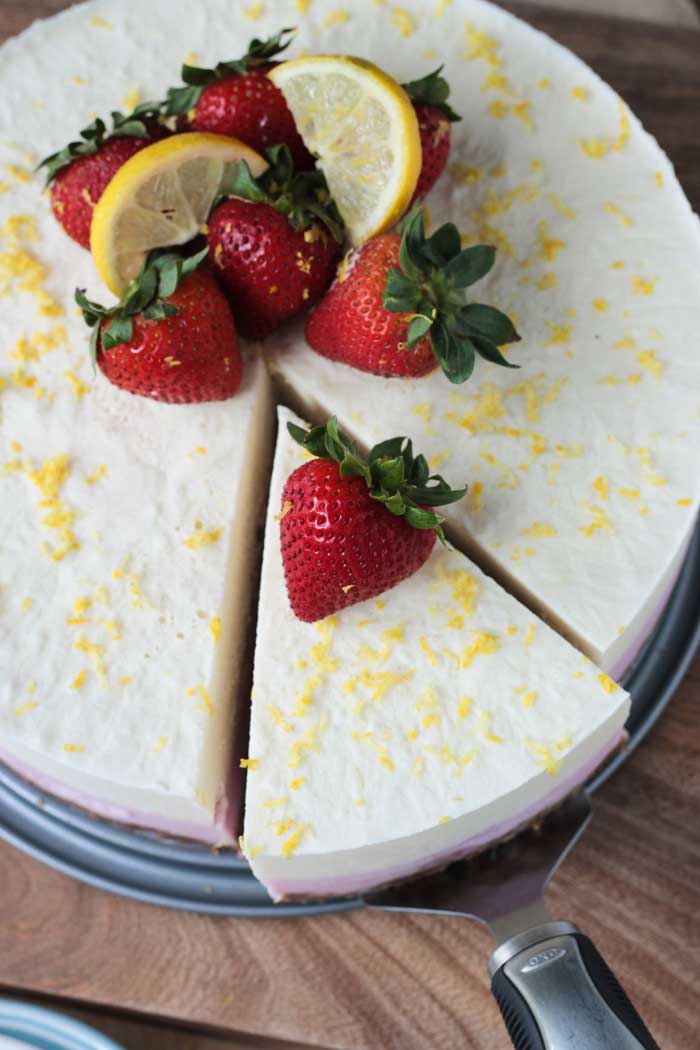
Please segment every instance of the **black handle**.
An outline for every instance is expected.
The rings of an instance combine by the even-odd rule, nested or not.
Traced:
[[[493,974],[492,989],[515,1050],[656,1050],[660,1049],[618,981],[590,939],[578,931],[559,935],[538,937],[524,950],[518,951]]]

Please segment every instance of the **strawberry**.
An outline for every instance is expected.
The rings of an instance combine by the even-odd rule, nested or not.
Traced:
[[[494,266],[495,248],[478,244],[462,250],[459,230],[448,222],[426,240],[422,211],[415,207],[404,222],[403,234],[385,234],[358,248],[341,268],[331,288],[308,318],[306,329],[307,342],[318,354],[380,376],[420,377],[432,371],[439,363],[450,382],[462,383],[472,374],[477,354],[495,364],[512,367],[498,347],[521,339],[508,317],[493,307],[466,302],[465,288],[482,278]]]
[[[231,191],[235,196],[216,206],[209,217],[207,238],[211,262],[232,304],[240,333],[248,338],[263,339],[285,322],[306,309],[319,299],[331,284],[340,255],[339,243],[342,238],[342,221],[328,193],[324,177],[320,171],[294,173],[291,155],[286,145],[266,150],[271,165],[258,179],[254,179],[245,161],[239,166]]]
[[[283,95],[267,76],[267,71],[278,63],[269,61],[288,47],[295,29],[283,29],[275,36],[263,41],[252,39],[247,53],[242,58],[219,63],[211,70],[183,64],[181,72],[185,87],[169,89],[165,112],[180,117],[189,113],[190,130],[205,131],[235,137],[262,153],[267,147],[282,143],[287,145],[299,170],[313,167],[314,159],[304,145]]]
[[[94,206],[118,169],[133,155],[155,140],[169,134],[168,129],[156,121],[160,110],[159,104],[146,102],[140,105],[130,114],[125,116],[117,112],[112,113],[112,130],[108,133],[105,123],[99,118],[80,132],[81,139],[44,159],[39,166],[47,168],[47,183],[50,187],[52,211],[60,224],[68,234],[84,248],[90,248],[90,227]]]
[[[204,250],[186,260],[172,253],[150,253],[140,273],[117,306],[107,309],[87,299],[81,290],[76,290],[76,300],[88,325],[92,328],[91,349],[93,359],[110,382],[131,393],[170,403],[184,403],[222,400],[232,397],[240,387],[242,362],[231,311],[213,276],[207,270],[196,268],[208,252]]]
[[[451,146],[451,123],[461,120],[461,117],[452,110],[447,101],[450,91],[448,82],[441,75],[442,66],[424,78],[402,85],[412,101],[418,120],[422,152],[422,166],[417,185],[412,198],[411,204],[428,193],[437,181],[446,166]]]
[[[444,544],[441,516],[429,509],[462,499],[467,489],[451,490],[440,475],[431,476],[424,456],[414,456],[410,439],[394,438],[376,445],[365,460],[358,456],[355,446],[338,428],[335,417],[326,424],[307,431],[289,422],[289,435],[317,458],[305,463],[290,475],[283,489],[280,519],[281,549],[288,595],[292,609],[299,620],[312,622],[383,593],[418,571],[431,553],[437,535]]]

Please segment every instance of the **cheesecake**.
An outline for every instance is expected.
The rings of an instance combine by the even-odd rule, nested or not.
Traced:
[[[502,840],[560,801],[593,773],[622,742],[630,698],[614,681],[505,591],[459,551],[437,545],[420,571],[374,600],[361,602],[313,624],[294,618],[286,593],[280,538],[284,483],[306,455],[288,434],[286,423],[300,421],[281,408],[267,517],[259,601],[246,799],[244,849],[254,872],[276,900],[354,894],[431,870]]]
[[[255,871],[277,898],[352,893],[433,867],[509,835],[581,783],[621,742],[629,700],[612,679],[631,666],[673,586],[698,511],[699,367],[694,348],[699,319],[700,230],[666,157],[612,90],[568,51],[493,5],[471,0],[428,6],[282,2],[274,5],[103,0],[73,7],[3,45],[0,140],[0,760],[47,791],[109,820],[211,845],[235,845],[241,804],[240,753],[248,770],[245,848]],[[260,346],[248,345],[241,390],[228,402],[177,407],[136,398],[110,385],[89,366],[87,330],[75,311],[74,288],[103,298],[91,259],[56,224],[33,165],[99,114],[161,96],[185,62],[211,65],[242,50],[242,42],[297,24],[296,50],[360,54],[407,82],[443,63],[462,122],[454,126],[450,164],[426,202],[433,226],[453,219],[468,243],[494,243],[498,263],[479,288],[479,296],[510,313],[524,339],[506,352],[517,372],[482,363],[468,385],[453,388],[439,372],[418,380],[381,379],[323,358],[306,345],[303,324],[291,324]],[[468,499],[445,510],[452,551],[436,550],[421,571],[386,595],[311,626],[295,620],[286,600],[279,555],[279,489],[301,455],[281,428],[267,521],[250,746],[242,738],[247,717],[251,617],[278,400],[318,423],[334,414],[365,448],[388,434],[410,434],[455,485],[469,484]]]

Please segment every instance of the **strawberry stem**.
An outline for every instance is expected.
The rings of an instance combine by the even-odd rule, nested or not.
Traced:
[[[258,177],[254,177],[246,161],[242,160],[235,168],[232,184],[224,187],[226,194],[254,202],[265,203],[286,216],[293,229],[299,233],[319,222],[323,223],[337,242],[342,243],[344,234],[343,220],[330,194],[324,175],[319,169],[295,173],[293,161],[289,148],[282,143],[265,149],[270,166]]]
[[[408,524],[417,529],[432,529],[443,544],[447,546],[442,526],[444,518],[429,508],[442,506],[456,502],[466,494],[467,488],[453,490],[441,475],[431,475],[427,461],[423,455],[414,455],[410,438],[398,437],[380,442],[371,449],[365,459],[360,456],[354,442],[338,428],[337,418],[333,417],[326,424],[306,430],[289,421],[287,428],[291,437],[314,456],[338,462],[340,475],[346,477],[361,477],[365,482],[372,498],[382,503],[390,514],[403,517]]]
[[[423,214],[421,207],[415,207],[404,221],[399,257],[400,268],[389,268],[383,295],[383,306],[391,312],[406,314],[408,319],[407,345],[410,349],[427,336],[444,373],[453,384],[463,383],[471,376],[477,355],[495,364],[512,368],[517,367],[501,355],[500,346],[518,341],[520,337],[508,316],[491,306],[467,302],[465,289],[485,276],[494,266],[495,249],[488,245],[475,245],[462,250],[460,233],[454,224],[447,222],[426,239]]]
[[[156,119],[161,115],[162,103],[146,101],[135,107],[133,111],[125,115],[118,111],[111,111],[112,127],[108,132],[106,124],[101,118],[97,118],[85,128],[80,131],[80,139],[70,143],[62,149],[44,158],[37,166],[36,171],[46,168],[46,185],[50,184],[61,169],[80,157],[93,155],[104,142],[112,138],[130,136],[144,138],[149,137],[149,130],[145,120]]]
[[[459,122],[462,118],[451,107],[447,100],[450,93],[450,87],[448,82],[441,74],[444,66],[442,65],[431,73],[422,78],[406,83],[402,85],[414,105],[419,104],[428,105],[440,110],[450,122]]]
[[[220,62],[214,68],[204,68],[186,64],[181,66],[181,76],[186,86],[168,89],[164,112],[169,115],[179,115],[187,113],[197,105],[204,87],[218,80],[245,74],[251,69],[266,64],[273,58],[288,48],[296,31],[296,27],[287,27],[265,40],[255,38],[250,42],[247,53],[238,59]]]
[[[208,247],[189,257],[184,257],[172,252],[152,251],[146,258],[139,274],[129,286],[122,298],[115,306],[108,308],[87,298],[84,289],[76,289],[75,298],[86,323],[92,330],[90,342],[90,355],[94,368],[99,349],[108,350],[130,341],[133,334],[133,318],[140,314],[147,320],[160,320],[177,314],[178,308],[168,300],[180,285],[199,265],[208,253]]]

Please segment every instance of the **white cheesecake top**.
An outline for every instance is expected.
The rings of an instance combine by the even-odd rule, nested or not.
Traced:
[[[287,410],[282,410],[267,520],[257,637],[246,807],[245,851],[264,878],[267,861],[313,859],[319,875],[329,875],[333,854],[346,851],[339,873],[349,870],[346,852],[394,843],[400,855],[401,840],[483,810],[492,824],[510,819],[514,808],[546,795],[588,759],[618,735],[629,707],[626,693],[459,553],[437,547],[421,570],[376,600],[360,603],[315,624],[301,622],[291,613],[284,583],[279,534],[282,489],[290,473],[304,461],[306,455],[286,433]]]
[[[305,345],[301,326],[284,334],[275,366],[309,411],[322,417],[335,413],[358,439],[369,446],[386,433],[414,433],[435,466],[473,487],[470,501],[447,509],[448,520],[465,532],[595,657],[612,667],[650,610],[695,520],[700,492],[700,359],[697,349],[700,326],[700,228],[663,153],[613,91],[571,53],[494,6],[463,0],[442,6],[441,18],[424,5],[409,3],[401,20],[389,5],[366,15],[362,4],[334,33],[333,47],[356,49],[400,78],[413,77],[442,61],[452,89],[451,103],[464,120],[452,126],[453,147],[447,172],[427,199],[433,228],[450,219],[463,231],[466,243],[481,241],[498,246],[493,273],[469,291],[476,300],[499,306],[512,315],[524,341],[505,351],[520,371],[504,370],[479,360],[471,381],[453,388],[439,371],[418,380],[380,379],[320,357]],[[396,37],[399,20],[406,36]]]

